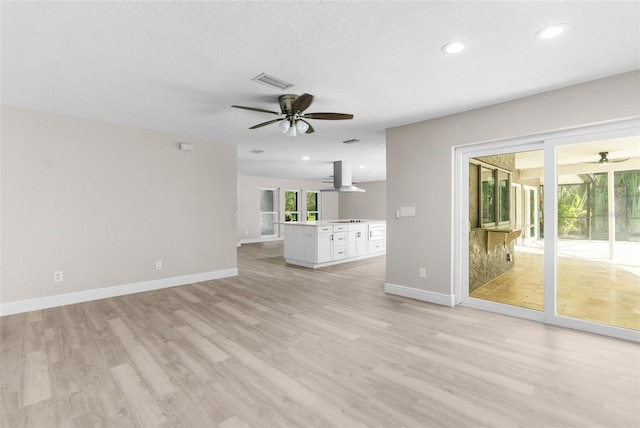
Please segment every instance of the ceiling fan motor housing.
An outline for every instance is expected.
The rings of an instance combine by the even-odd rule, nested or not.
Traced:
[[[290,94],[285,94],[278,97],[280,108],[283,114],[288,116],[294,114],[293,107],[293,103],[298,97],[298,95]]]

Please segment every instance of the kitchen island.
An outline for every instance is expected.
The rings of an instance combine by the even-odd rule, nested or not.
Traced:
[[[335,220],[288,222],[284,223],[284,256],[287,263],[310,268],[318,268],[386,254],[386,221],[380,220],[360,220],[349,219],[345,220]]]

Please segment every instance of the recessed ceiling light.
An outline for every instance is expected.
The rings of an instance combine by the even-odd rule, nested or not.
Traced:
[[[535,36],[536,38],[544,40],[551,39],[559,36],[564,33],[569,29],[569,25],[564,23],[559,24],[555,24],[544,28],[537,32]]]
[[[457,41],[453,41],[446,44],[442,46],[441,50],[445,53],[452,54],[458,53],[465,49],[465,45],[461,42]]]
[[[306,156],[302,157],[302,160],[306,160],[304,161],[310,160],[310,157]]]
[[[360,165],[360,168],[363,169],[365,168],[365,165]]]

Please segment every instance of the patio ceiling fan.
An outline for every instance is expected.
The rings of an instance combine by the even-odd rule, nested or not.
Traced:
[[[280,112],[273,111],[260,108],[232,105],[231,107],[260,112],[274,114],[281,117],[280,118],[257,124],[248,129],[255,129],[275,123],[279,123],[279,127],[282,132],[291,137],[295,136],[299,133],[311,134],[315,130],[307,120],[311,119],[328,120],[346,120],[353,119],[353,114],[337,113],[303,113],[311,104],[313,100],[313,95],[305,93],[301,95],[285,94],[278,97]]]
[[[607,158],[609,152],[599,152],[600,158],[598,161],[594,162],[585,162],[587,163],[591,163],[595,164],[606,165],[610,163],[617,163],[626,161],[630,159],[631,158],[624,158],[608,159],[608,156]]]

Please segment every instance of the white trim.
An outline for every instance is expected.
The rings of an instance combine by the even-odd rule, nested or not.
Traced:
[[[450,295],[404,286],[389,283],[385,283],[384,289],[385,293],[391,294],[436,304],[450,307],[454,306],[456,300],[455,295]]]
[[[254,239],[249,238],[245,239],[241,239],[238,244],[239,247],[242,244],[260,243],[263,242],[280,241],[284,240],[284,236],[279,236],[281,237],[263,238],[252,238]]]
[[[536,321],[544,322],[544,312],[531,309],[484,300],[470,297],[469,297],[460,305],[468,307],[520,318]]]
[[[155,280],[75,292],[44,297],[5,303],[0,304],[0,315],[2,316],[38,310],[79,303],[124,295],[160,289],[190,284],[217,279],[238,276],[238,268],[230,268],[221,270]]]
[[[598,334],[635,342],[640,342],[640,331],[623,328],[574,318],[569,318],[552,314],[547,318],[547,323],[557,326],[592,333]]]

